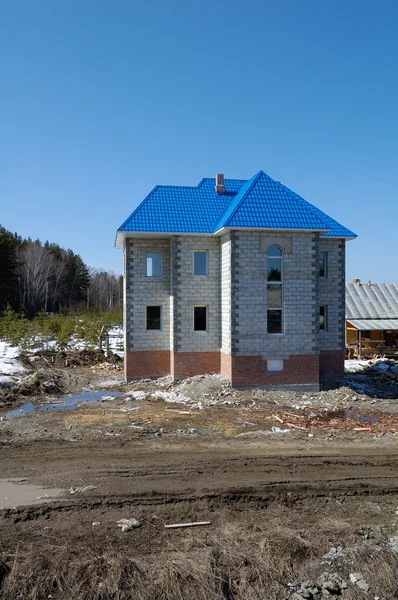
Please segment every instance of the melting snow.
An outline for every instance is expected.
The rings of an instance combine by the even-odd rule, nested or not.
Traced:
[[[18,376],[25,374],[27,371],[17,359],[16,357],[20,354],[20,348],[17,346],[12,346],[7,342],[0,340],[0,387],[9,387],[14,383],[18,382],[19,378]]]
[[[174,403],[184,403],[189,402],[190,398],[179,393],[174,392],[158,391],[157,391],[153,393],[152,392],[151,397],[156,398],[160,398],[167,402]]]
[[[129,391],[131,392],[127,392],[125,395],[132,398],[136,400],[144,400],[147,395],[147,393],[143,391]]]

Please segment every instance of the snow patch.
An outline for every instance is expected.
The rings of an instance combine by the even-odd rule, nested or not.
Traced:
[[[143,391],[130,391],[126,393],[125,396],[133,398],[135,400],[139,401],[144,400],[147,395],[147,393]]]
[[[345,360],[345,371],[348,372],[354,373],[363,371],[371,366],[370,363],[372,362],[368,360],[357,360],[353,359],[351,360]]]
[[[4,376],[16,376],[21,375],[26,373],[27,371],[22,365],[16,358],[20,353],[20,348],[17,346],[11,346],[8,342],[0,341],[0,376],[3,376],[2,381],[3,386],[13,381],[13,380],[9,378],[4,379]]]
[[[167,402],[174,403],[182,403],[184,404],[190,400],[190,398],[182,394],[174,392],[158,391],[157,391],[153,393],[152,392],[151,397],[156,398],[160,398]]]
[[[125,381],[122,379],[117,379],[119,380],[113,379],[108,380],[102,381],[97,384],[97,387],[104,388],[122,386],[120,385],[124,385]]]

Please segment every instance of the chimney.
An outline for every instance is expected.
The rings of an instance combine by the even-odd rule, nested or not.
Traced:
[[[359,286],[360,284],[360,279],[354,279],[353,282],[354,284]]]
[[[225,192],[224,178],[224,174],[218,174],[220,173],[216,174],[216,181],[215,190],[217,194],[224,194]]]
[[[372,285],[371,280],[368,281],[368,286],[371,287]]]

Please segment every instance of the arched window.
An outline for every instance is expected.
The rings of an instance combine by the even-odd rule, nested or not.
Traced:
[[[281,334],[283,331],[283,310],[282,269],[283,255],[281,249],[277,246],[269,246],[267,253],[267,332],[273,334]]]

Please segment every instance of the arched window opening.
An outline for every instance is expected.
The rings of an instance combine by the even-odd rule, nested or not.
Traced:
[[[279,334],[283,333],[283,306],[282,271],[283,255],[281,249],[277,246],[269,246],[267,253],[267,332],[273,334]]]

